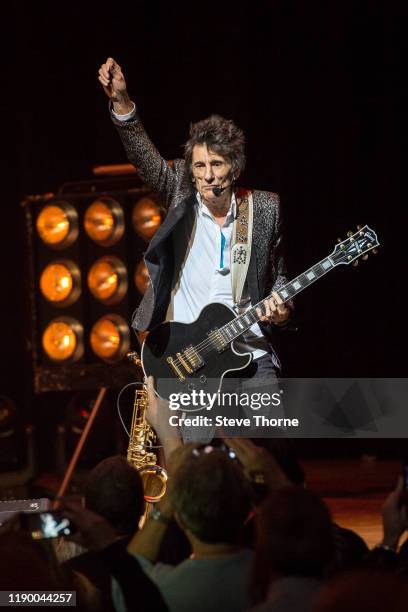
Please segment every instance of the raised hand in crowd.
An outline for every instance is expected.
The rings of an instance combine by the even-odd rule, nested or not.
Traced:
[[[171,454],[166,457],[167,461],[166,469],[168,473],[167,492],[160,501],[154,508],[160,515],[159,519],[148,520],[142,529],[135,534],[128,546],[128,551],[134,554],[138,554],[152,561],[156,560],[159,554],[160,546],[168,525],[174,516],[174,508],[172,491],[173,487],[174,476],[181,465],[191,457],[194,448],[199,445],[190,444],[182,445],[180,444]]]
[[[234,450],[238,459],[242,465],[246,475],[250,480],[264,484],[271,490],[277,490],[289,487],[293,487],[293,483],[286,475],[272,454],[265,449],[256,445],[252,440],[243,438],[225,438],[225,443]]]
[[[60,509],[65,517],[69,519],[78,530],[73,534],[66,538],[88,549],[95,550],[102,550],[114,542],[117,538],[117,533],[112,525],[105,519],[101,516],[84,507],[76,501],[68,500],[62,500]]]

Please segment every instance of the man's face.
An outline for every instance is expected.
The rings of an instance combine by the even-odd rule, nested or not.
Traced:
[[[232,167],[231,163],[223,156],[214,152],[210,149],[208,149],[206,144],[194,145],[192,153],[192,171],[196,188],[204,200],[211,202],[217,201],[219,197],[214,196],[212,189],[217,186],[220,187],[230,187],[232,180],[231,171]],[[226,194],[230,191],[226,189],[222,194]]]

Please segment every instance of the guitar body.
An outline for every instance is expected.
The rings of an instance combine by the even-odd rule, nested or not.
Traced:
[[[168,399],[172,393],[187,393],[203,391],[207,393],[215,393],[220,390],[223,378],[226,373],[243,369],[251,362],[253,356],[249,353],[241,354],[234,351],[233,342],[221,347],[214,342],[217,337],[217,330],[236,318],[234,311],[224,304],[218,303],[212,303],[203,308],[198,318],[193,322],[188,324],[177,322],[166,322],[159,325],[150,332],[142,345],[141,358],[145,376],[154,376],[156,392],[163,398]]]

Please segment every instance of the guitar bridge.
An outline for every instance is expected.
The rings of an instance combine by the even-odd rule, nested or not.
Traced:
[[[169,364],[171,367],[173,371],[179,379],[179,380],[184,381],[185,377],[182,372],[178,365],[177,365],[174,360],[170,355],[166,360]]]
[[[176,352],[176,358],[170,356],[165,359],[181,382],[185,382],[186,375],[190,375],[203,366],[205,363],[198,351],[192,346],[187,347],[181,352]]]
[[[178,360],[187,372],[189,374],[193,373],[193,371],[191,367],[188,364],[186,360],[183,356],[182,353],[179,352],[175,354],[177,355]]]

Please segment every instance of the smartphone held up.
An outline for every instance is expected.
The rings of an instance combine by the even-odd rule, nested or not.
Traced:
[[[23,513],[21,516],[22,525],[24,529],[28,531],[34,540],[41,540],[73,535],[76,530],[72,523],[58,511],[47,511],[49,512],[29,513]]]

